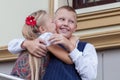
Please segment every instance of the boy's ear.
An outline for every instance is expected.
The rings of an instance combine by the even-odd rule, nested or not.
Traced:
[[[76,24],[74,31],[74,33],[77,29],[77,26]]]
[[[44,26],[40,26],[39,29],[40,33],[42,33],[46,32],[46,30]]]

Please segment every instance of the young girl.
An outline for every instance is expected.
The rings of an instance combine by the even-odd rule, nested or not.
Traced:
[[[33,13],[27,17],[24,25],[23,28],[22,32],[24,37],[26,38],[24,39],[33,40],[39,37],[44,39],[46,42],[47,46],[51,43],[47,42],[47,40],[52,33],[56,33],[56,27],[54,23],[53,24],[52,20],[46,12],[47,11],[42,10],[38,10],[40,11],[37,11]],[[48,58],[48,56],[43,57],[39,58],[36,57],[32,55],[26,50],[25,50],[21,52],[14,66],[11,74],[15,76],[21,77],[21,78],[29,80],[39,80],[41,79],[43,74],[44,74],[45,67],[46,65],[44,64],[47,64]],[[46,32],[52,32],[50,33],[44,33]]]

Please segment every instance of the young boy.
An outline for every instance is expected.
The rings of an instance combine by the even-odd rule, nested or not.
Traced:
[[[62,44],[65,48],[66,49],[70,52],[68,55],[68,57],[70,57],[74,63],[75,64],[66,64],[58,58],[55,56],[51,54],[50,59],[50,61],[47,68],[46,69],[45,76],[44,74],[43,80],[92,80],[96,78],[97,72],[97,66],[98,62],[97,61],[97,57],[96,52],[94,46],[89,43],[86,44],[84,49],[85,50],[81,51],[76,47],[80,46],[78,44],[80,43],[79,39],[76,43],[76,41],[73,41],[72,34],[76,29],[77,25],[76,18],[76,14],[74,10],[71,7],[67,6],[62,6],[56,11],[54,20],[56,25],[58,34],[56,36],[56,34],[51,37],[50,40],[52,43],[53,44]],[[44,44],[38,42],[44,42],[40,39],[40,41],[38,39],[35,41],[29,41],[27,40],[23,42],[22,46],[25,48],[27,48],[30,52],[34,52],[35,54],[33,55],[39,54],[40,56],[45,55],[41,53],[45,53],[47,50]],[[17,41],[15,42],[20,44],[18,45],[16,45],[18,52],[21,51],[21,48],[18,49],[17,47],[20,47],[23,40],[19,41]],[[67,40],[67,39],[68,39],[72,41],[73,44],[69,44]],[[63,57],[65,55],[61,53]],[[30,46],[30,45],[34,45],[35,46]],[[58,36],[60,34],[59,38]],[[65,36],[67,38],[66,40]],[[37,44],[37,45],[34,44],[38,43]],[[62,36],[60,35],[64,35]],[[79,76],[78,74],[79,72]]]

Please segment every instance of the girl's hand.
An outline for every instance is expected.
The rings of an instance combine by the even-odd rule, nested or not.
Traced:
[[[27,49],[31,54],[37,57],[47,56],[46,55],[47,51],[48,51],[46,47],[45,42],[41,39],[37,39],[33,40],[25,40],[23,43],[22,47]]]
[[[70,40],[64,37],[63,35],[59,34],[54,34],[50,37],[49,42],[50,40],[51,44],[61,44],[67,49],[69,49],[67,50],[71,52],[75,47]]]

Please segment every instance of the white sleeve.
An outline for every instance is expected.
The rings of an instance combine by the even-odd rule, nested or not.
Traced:
[[[20,52],[24,50],[21,46],[21,45],[25,39],[14,39],[8,43],[8,51],[14,54],[20,53]],[[53,33],[48,32],[43,34],[42,34],[38,37],[44,39],[46,42],[48,47],[50,44],[50,42],[48,40],[52,34]]]
[[[81,76],[82,80],[92,80],[96,79],[97,73],[97,69],[98,61],[97,54],[95,48],[92,44],[88,43],[87,43],[85,47],[83,52],[80,52],[76,47],[69,55],[71,58],[75,65],[75,67],[80,76]]]
[[[51,44],[49,40],[49,38],[54,34],[50,32],[47,32],[42,34],[38,37],[44,40],[46,44],[46,46],[49,46]]]
[[[25,39],[14,39],[8,43],[8,51],[14,54],[20,53],[22,50],[25,50],[21,48],[21,45]]]

